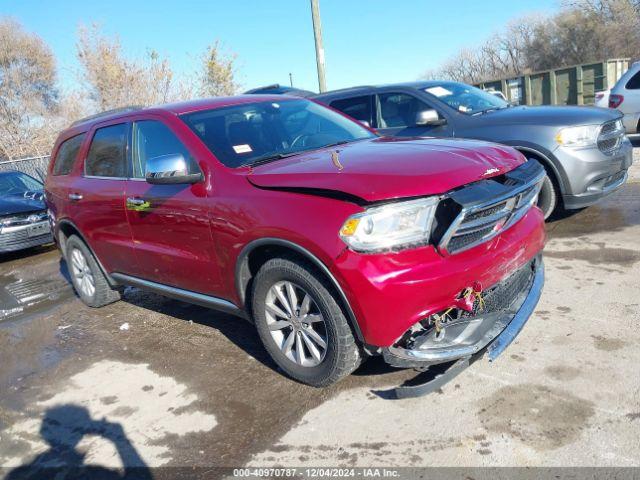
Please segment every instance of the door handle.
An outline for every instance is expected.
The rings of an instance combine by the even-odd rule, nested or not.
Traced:
[[[83,199],[83,195],[82,194],[74,193],[70,193],[68,196],[69,200],[74,201],[78,201]]]
[[[141,198],[133,198],[129,197],[126,201],[127,208],[130,210],[139,211],[145,211],[151,208],[151,203]]]
[[[131,206],[141,206],[145,204],[146,203],[145,200],[144,200],[140,198],[127,198],[127,204]]]

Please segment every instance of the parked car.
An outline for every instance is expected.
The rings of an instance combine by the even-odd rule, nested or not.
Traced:
[[[286,86],[282,86],[278,84],[273,84],[266,86],[257,88],[246,91],[245,94],[274,94],[283,95],[283,94],[292,96],[303,97],[303,98],[310,97],[316,95],[316,93],[311,91]]]
[[[41,182],[26,174],[16,171],[2,171],[0,175],[0,253],[12,252],[53,242],[47,210],[43,196],[43,186]]]
[[[318,386],[329,385],[353,371],[367,355],[382,355],[393,366],[425,366],[469,358],[488,350],[491,359],[504,350],[526,322],[539,298],[543,282],[542,250],[545,238],[542,212],[533,206],[544,178],[544,169],[512,148],[483,142],[452,139],[386,139],[345,116],[309,100],[290,97],[250,95],[202,100],[106,115],[76,124],[58,136],[45,186],[58,244],[67,262],[76,292],[87,305],[97,308],[120,299],[122,285],[132,285],[253,320],[264,346],[278,366],[296,380]]]
[[[499,98],[505,101],[508,101],[506,97],[503,92],[498,90],[492,89],[485,89],[486,92],[498,97]]]
[[[600,91],[595,93],[595,97],[594,104],[597,107],[604,108],[608,108],[609,104],[609,100],[610,90],[606,90],[604,91]]]
[[[609,97],[609,107],[618,110],[624,115],[623,122],[625,129],[628,134],[633,134],[640,133],[640,62],[636,62],[621,77],[611,90]]]
[[[632,146],[626,138],[619,113],[591,107],[547,106],[514,106],[491,94],[463,83],[439,81],[424,81],[376,87],[359,87],[325,93],[313,98],[375,128],[383,135],[456,137],[489,140],[512,146],[522,152],[527,158],[536,160],[544,165],[547,175],[538,202],[547,219],[557,209],[576,209],[588,206],[621,187],[627,179],[627,170],[632,162]]]

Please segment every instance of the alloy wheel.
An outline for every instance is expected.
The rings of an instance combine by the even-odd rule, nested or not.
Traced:
[[[328,345],[327,340],[327,331],[325,321],[313,297],[300,286],[290,281],[280,281],[273,285],[267,293],[265,309],[267,323],[271,336],[282,353],[290,360],[300,366],[307,367],[313,367],[319,365],[325,357]]]
[[[88,297],[92,297],[95,293],[95,281],[92,273],[85,256],[78,248],[73,248],[71,255],[71,272],[76,281],[76,284],[81,293]]]

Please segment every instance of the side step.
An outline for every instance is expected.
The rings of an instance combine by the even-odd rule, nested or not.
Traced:
[[[238,316],[247,319],[247,314],[230,301],[216,297],[196,292],[185,290],[143,279],[119,273],[114,273],[110,276],[120,284],[125,285],[133,286],[144,290],[148,290],[161,295],[213,309]]]

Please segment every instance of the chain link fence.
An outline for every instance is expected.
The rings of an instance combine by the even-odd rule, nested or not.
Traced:
[[[0,172],[12,170],[22,172],[42,181],[45,179],[50,156],[41,156],[39,157],[34,157],[14,160],[6,161],[0,161]]]

